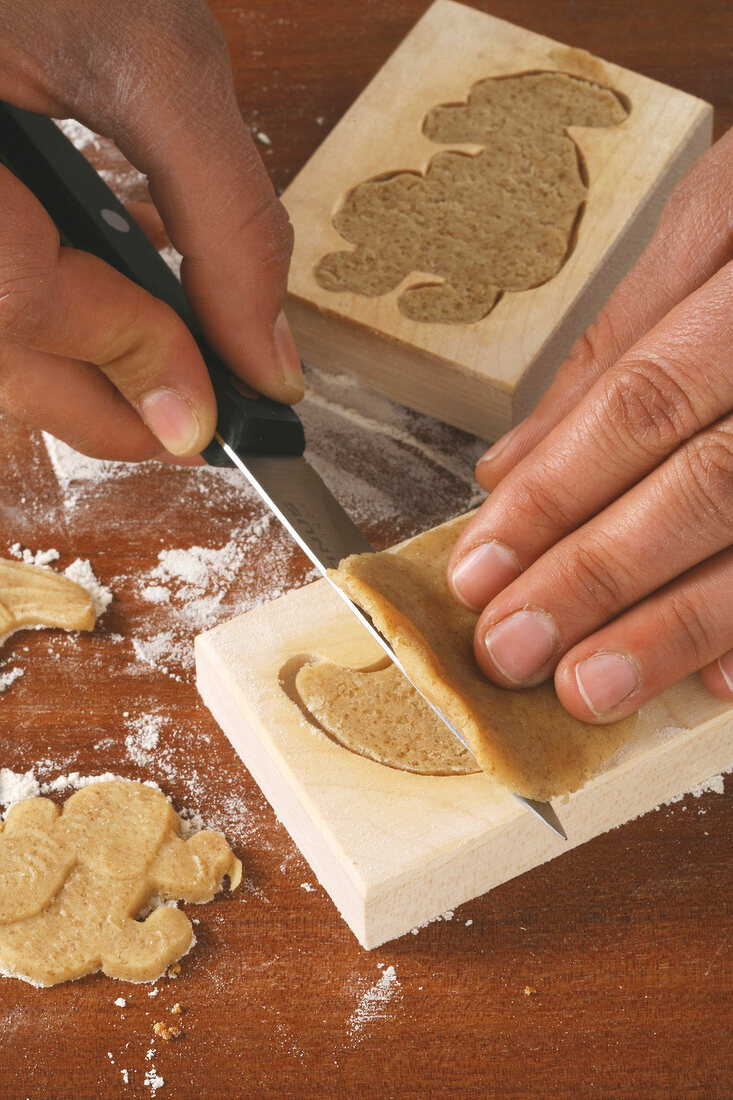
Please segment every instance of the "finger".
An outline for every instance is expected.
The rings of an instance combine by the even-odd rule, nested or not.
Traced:
[[[701,679],[706,688],[714,695],[724,700],[733,700],[733,648],[701,671]]]
[[[151,194],[175,248],[182,254],[181,277],[186,293],[210,343],[229,366],[256,389],[278,400],[293,402],[301,398],[304,386],[300,359],[282,310],[293,239],[289,219],[275,192],[239,111],[234,92],[226,45],[213,17],[201,4],[195,10],[195,27],[190,12],[171,10],[171,25],[161,40],[154,36],[139,44],[144,56],[134,63],[142,65],[149,50],[157,78],[143,86],[139,95],[118,101],[116,114],[110,118],[108,106],[96,108],[106,115],[118,145],[131,162],[148,176]]]
[[[517,576],[549,548],[634,485],[684,441],[711,424],[733,406],[733,376],[729,367],[733,338],[729,305],[733,296],[733,262],[671,312],[598,381],[577,407],[507,476],[478,511],[457,542],[449,562],[448,577],[455,597],[479,611],[505,586],[510,558]]]
[[[0,343],[0,406],[30,428],[43,430],[62,440],[78,451],[91,457],[125,461],[140,461],[161,455],[161,445],[132,407],[106,377],[94,366],[7,343]]]
[[[156,249],[160,250],[170,245],[170,240],[160,215],[153,203],[142,201],[128,201],[123,204]]]
[[[733,643],[733,549],[712,558],[669,585],[575,647],[561,661],[555,675],[555,685],[560,702],[575,718],[590,722],[607,722],[626,716],[673,684],[707,665],[720,673],[723,667],[721,653],[732,665],[730,647]],[[715,691],[722,698],[733,698],[732,682],[726,685],[726,691]],[[703,676],[706,687],[709,678],[706,670]]]
[[[677,304],[701,286],[733,256],[730,227],[733,216],[733,195],[729,184],[733,163],[733,130],[731,130],[697,162],[673,192],[664,209],[653,238],[634,267],[620,283],[593,324],[576,343],[552,383],[529,417],[509,432],[482,456],[477,466],[477,479],[484,489],[492,490],[576,405],[607,369]]]
[[[96,364],[138,413],[167,450],[184,455],[197,453],[211,440],[216,420],[216,407],[210,381],[193,336],[173,310],[92,255],[59,246],[57,230],[41,205],[8,171],[0,166],[0,195],[5,215],[0,227],[0,341],[62,357]],[[85,414],[94,417],[93,406]]]
[[[506,687],[537,683],[549,677],[562,654],[662,586],[730,545],[733,528],[733,413],[677,450],[665,463],[602,513],[550,549],[486,608],[475,629],[475,658],[489,677]]]

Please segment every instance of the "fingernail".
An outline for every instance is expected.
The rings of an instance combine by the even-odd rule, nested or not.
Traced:
[[[731,692],[733,692],[733,650],[718,659],[717,664],[724,681]]]
[[[513,614],[492,628],[485,637],[484,643],[495,666],[510,683],[523,684],[532,678],[550,659],[558,648],[559,634],[554,621],[550,615],[540,611],[523,610]]]
[[[579,662],[575,668],[576,681],[580,692],[589,709],[597,718],[610,712],[637,689],[639,682],[639,674],[633,662],[622,654],[610,652],[601,652]]]
[[[492,541],[475,548],[466,555],[452,571],[451,582],[454,594],[465,606],[474,611],[480,611],[504,588],[521,574],[521,565],[514,551],[497,541]]]
[[[483,454],[478,461],[477,466],[480,466],[484,463],[492,463],[504,452],[515,435],[519,426],[517,425],[504,435]]]
[[[160,389],[148,393],[140,402],[140,412],[147,425],[168,451],[174,454],[182,454],[191,449],[199,436],[200,428],[198,419],[193,409],[179,394],[170,389]]]
[[[274,330],[274,336],[280,370],[287,384],[303,394],[305,387],[300,356],[284,311],[281,311],[275,323]]]

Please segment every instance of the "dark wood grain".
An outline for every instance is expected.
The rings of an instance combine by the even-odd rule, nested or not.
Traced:
[[[153,1065],[165,1082],[157,1097],[539,1097],[713,1098],[731,1096],[730,797],[709,794],[664,807],[462,907],[454,916],[370,954],[361,950],[321,889],[305,891],[314,878],[197,696],[190,667],[174,655],[166,673],[136,656],[130,639],[155,637],[157,611],[142,599],[137,579],[154,569],[161,547],[220,546],[262,513],[251,498],[193,472],[146,465],[122,477],[80,485],[64,501],[41,438],[0,416],[0,555],[13,543],[60,550],[62,567],[77,555],[89,558],[117,599],[93,636],[19,634],[0,654],[24,667],[24,677],[0,698],[0,766],[43,774],[112,772],[159,781],[178,807],[191,806],[227,832],[245,866],[245,888],[189,913],[198,919],[198,944],[175,981],[162,980],[158,994],[97,976],[44,992],[11,980],[0,981],[0,1096],[107,1097],[152,1095],[144,1076]],[[217,1],[212,4],[230,43],[239,100],[246,120],[271,138],[263,156],[279,189],[288,182],[426,7],[424,0]],[[478,7],[703,97],[715,104],[717,135],[733,122],[730,6],[718,0],[581,4],[571,0],[496,0]],[[370,536],[382,546],[466,507],[470,493],[436,465],[434,490],[419,483],[407,504],[399,472],[383,454],[358,446],[349,457],[356,473],[387,501],[382,514],[361,516]],[[273,528],[249,554],[221,603],[221,615],[306,577],[306,564]],[[154,758],[136,763],[124,741],[136,717],[153,713],[165,718]],[[469,438],[416,417],[408,420],[414,437],[447,456],[468,453]],[[364,994],[391,964],[399,982],[378,1016],[355,1030],[353,1015]],[[152,1033],[176,1001],[183,1005],[184,1038],[167,1044]],[[130,198],[145,193],[135,176],[120,174],[120,189]],[[352,438],[336,426],[328,443],[335,456]],[[93,159],[117,170],[119,162],[104,144]]]

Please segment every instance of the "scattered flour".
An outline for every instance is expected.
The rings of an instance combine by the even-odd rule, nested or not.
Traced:
[[[78,558],[64,570],[64,575],[87,590],[92,598],[96,615],[99,619],[107,610],[113,599],[113,593],[109,588],[101,584],[95,574],[88,560]]]
[[[40,794],[40,786],[32,769],[25,773],[16,773],[7,768],[1,768],[0,773],[0,808],[4,806],[8,809],[14,804],[27,798],[35,797]]]
[[[44,567],[59,559],[60,555],[57,549],[51,549],[44,551],[39,550],[34,553],[27,548],[22,547],[20,543],[16,542],[10,548],[10,553],[15,557],[21,560],[26,564],[38,567]]]
[[[128,724],[132,731],[125,737],[125,746],[131,760],[139,766],[146,766],[154,762],[153,750],[157,748],[161,730],[167,719],[160,715],[148,714],[136,719]]]
[[[305,882],[300,884],[300,888],[307,892],[315,892],[316,888],[309,883]]]
[[[688,794],[698,798],[707,793],[723,794],[725,785],[724,776],[720,774],[703,781],[693,787],[688,792],[672,797],[664,805],[670,805],[679,802]]]
[[[154,1096],[157,1091],[164,1086],[165,1082],[162,1076],[159,1075],[156,1070],[153,1063],[145,1075],[145,1084],[150,1089],[151,1095]]]
[[[24,675],[24,669],[19,666],[15,666],[5,671],[0,671],[0,694],[7,690],[15,682]]]
[[[170,590],[162,585],[147,585],[140,590],[141,597],[147,602],[155,604],[169,602],[171,597]]]
[[[97,150],[101,149],[99,137],[92,131],[84,125],[75,119],[56,120],[57,125],[71,142],[79,149],[83,150],[90,146]]]
[[[390,965],[384,969],[380,977],[360,998],[356,1008],[347,1022],[347,1030],[352,1036],[357,1034],[366,1026],[386,1017],[387,1013],[387,1006],[399,989],[399,984],[394,966]]]
[[[453,920],[454,914],[454,910],[446,910],[446,911],[431,918],[423,922],[410,930],[412,935],[417,935],[421,929],[427,928],[431,924],[436,922]]]

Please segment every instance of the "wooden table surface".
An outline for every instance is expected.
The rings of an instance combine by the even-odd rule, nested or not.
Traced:
[[[261,507],[230,475],[147,465],[137,468],[87,464],[0,416],[0,555],[16,541],[32,549],[57,548],[62,568],[77,556],[87,557],[116,600],[91,637],[44,632],[19,634],[0,652],[0,661],[25,673],[0,699],[0,765],[47,780],[68,772],[112,773],[159,782],[178,808],[188,807],[225,832],[245,865],[244,888],[190,911],[199,941],[175,980],[162,979],[154,989],[93,977],[49,990],[0,980],[0,1094],[4,1097],[535,1097],[718,1097],[731,1096],[729,796],[710,793],[662,808],[460,908],[454,915],[369,954],[358,946],[196,694],[191,663],[193,633],[307,578],[306,563],[274,525],[258,536]],[[231,45],[238,95],[245,118],[272,141],[261,148],[276,185],[282,189],[426,7],[425,0],[249,0],[212,3]],[[303,412],[316,461],[379,547],[433,525],[471,505],[476,441],[335,380],[315,377]],[[703,97],[715,104],[717,136],[733,122],[730,14],[727,0],[641,0],[636,4],[579,4],[572,0],[495,0],[478,7]],[[105,141],[86,149],[125,197],[141,197],[145,187]],[[198,546],[211,550],[200,579],[159,552]],[[184,1038],[166,1043],[152,1032],[176,1001],[183,1006]],[[151,602],[151,584],[167,590],[166,602]]]

